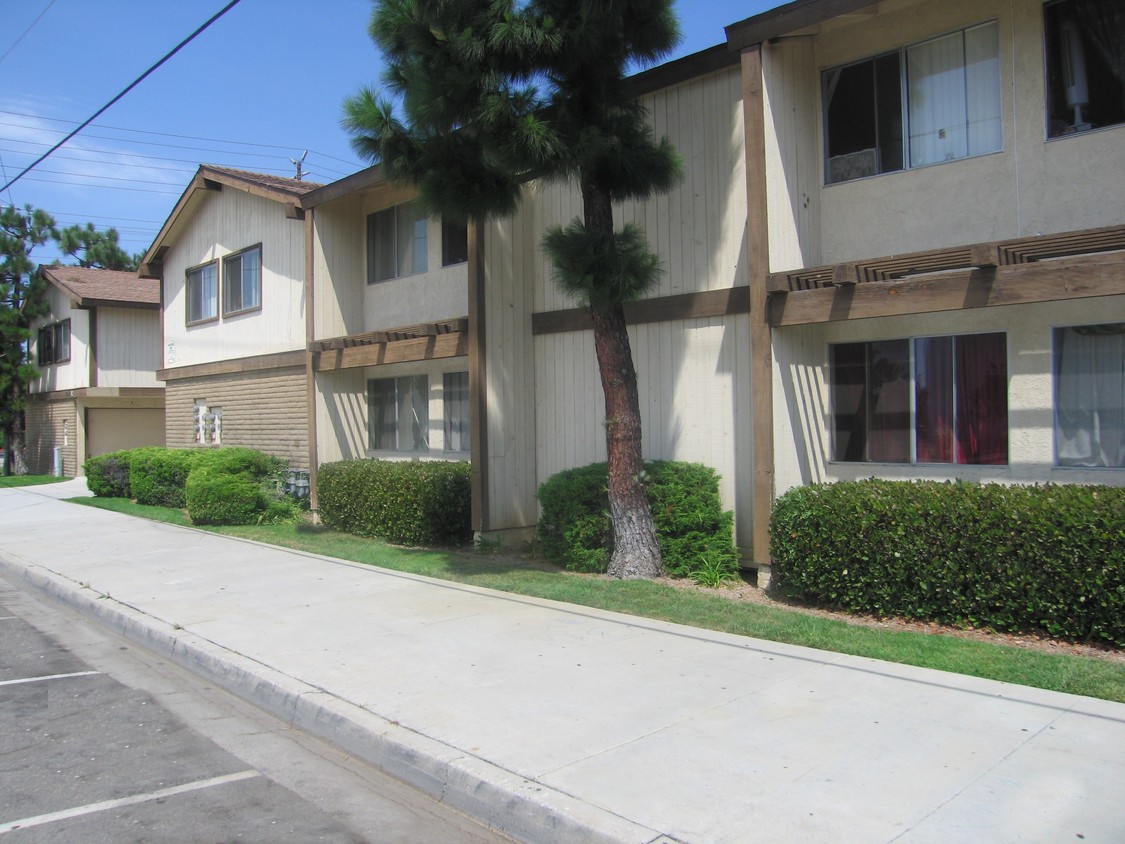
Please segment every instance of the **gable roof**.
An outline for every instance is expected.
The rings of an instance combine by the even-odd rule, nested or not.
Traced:
[[[226,187],[246,192],[278,203],[286,207],[286,213],[298,219],[302,217],[301,198],[322,184],[232,168],[202,164],[186,187],[176,205],[143,258],[139,272],[142,278],[159,278],[159,264],[171,243],[207,193],[220,191]]]
[[[159,309],[160,304],[159,283],[152,279],[140,278],[133,272],[56,265],[52,266],[40,266],[40,271],[44,278],[74,301],[78,307],[86,308],[101,306]]]

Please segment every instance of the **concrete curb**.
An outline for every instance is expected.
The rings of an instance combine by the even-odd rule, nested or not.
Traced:
[[[517,841],[550,844],[581,841],[593,844],[674,844],[675,839],[535,781],[523,777],[412,730],[186,630],[173,628],[144,612],[42,567],[0,555],[0,571],[48,598],[82,613],[127,639],[171,661],[288,723],[325,741]]]

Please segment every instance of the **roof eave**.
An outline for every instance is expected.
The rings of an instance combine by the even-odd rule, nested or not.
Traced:
[[[802,29],[816,25],[833,18],[853,12],[864,7],[876,5],[877,0],[792,0],[794,1],[725,27],[728,47],[732,50],[738,51]]]

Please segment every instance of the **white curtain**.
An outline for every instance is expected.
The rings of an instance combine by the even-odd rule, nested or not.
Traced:
[[[916,167],[1001,149],[1000,87],[997,24],[992,22],[971,29],[928,41],[907,49],[909,143],[910,165]]]
[[[1097,467],[1125,467],[1125,323],[1111,325],[1056,329],[1055,335],[1055,438],[1058,464],[1062,466]]]

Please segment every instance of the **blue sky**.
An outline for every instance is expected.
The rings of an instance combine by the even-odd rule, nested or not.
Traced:
[[[309,150],[304,166],[311,181],[331,182],[367,165],[352,154],[346,133],[338,127],[342,100],[363,85],[378,82],[381,60],[367,33],[371,0],[244,0],[61,149],[0,196],[0,203],[44,207],[63,225],[92,222],[100,229],[116,226],[129,253],[147,249],[199,162],[288,175],[295,173],[290,160]],[[0,0],[0,186],[116,95],[225,4],[223,0]],[[780,5],[780,0],[677,0],[684,40],[675,56],[686,55],[724,41],[723,26]],[[45,245],[32,258],[46,264],[58,253]]]

